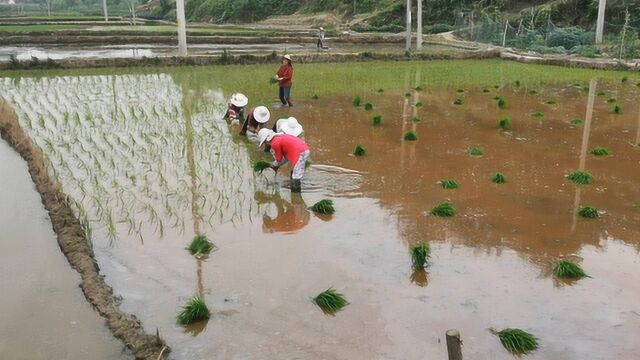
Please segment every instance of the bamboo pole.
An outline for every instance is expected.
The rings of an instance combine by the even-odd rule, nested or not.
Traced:
[[[423,0],[417,0],[417,39],[416,48],[418,49],[422,49],[423,41],[423,11],[422,7],[423,5]]]
[[[411,48],[411,30],[412,26],[411,9],[411,0],[406,0],[406,44],[405,48],[408,52]]]
[[[176,6],[178,33],[178,44],[179,50],[178,52],[180,56],[187,56],[187,49],[186,28],[186,24],[184,4],[184,0],[176,0]]]
[[[608,0],[599,0],[598,14],[597,19],[596,35],[595,42],[597,44],[601,44],[603,40],[603,32],[605,15],[606,1]]]
[[[448,355],[448,360],[463,360],[462,354],[461,347],[462,342],[460,338],[460,334],[458,330],[452,329],[446,331],[446,340]]]

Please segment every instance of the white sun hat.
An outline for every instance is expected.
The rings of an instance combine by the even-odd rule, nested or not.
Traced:
[[[270,117],[270,112],[267,107],[263,106],[257,106],[253,111],[253,115],[255,120],[259,123],[263,124],[269,121]]]
[[[323,31],[324,29],[325,28],[321,27],[318,29]]]
[[[292,61],[291,56],[292,55],[286,54],[288,55],[284,55],[283,58],[288,60],[291,61]]]
[[[270,129],[264,128],[259,130],[258,134],[259,146],[262,146],[265,141],[270,141],[276,134]]]
[[[277,131],[286,134],[294,136],[300,136],[303,131],[303,127],[299,123],[295,117],[290,117],[288,118],[279,120],[276,126]]]
[[[235,106],[240,107],[244,107],[248,104],[248,100],[249,101],[247,96],[241,93],[233,93],[230,99],[230,103]]]

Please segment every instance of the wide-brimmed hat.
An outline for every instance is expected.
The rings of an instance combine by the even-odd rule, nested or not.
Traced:
[[[248,104],[248,100],[249,101],[247,96],[241,93],[233,93],[230,99],[230,103],[235,106],[240,107],[244,107]]]
[[[253,116],[255,120],[259,123],[263,124],[269,121],[270,117],[270,112],[267,107],[263,106],[257,106],[253,111]]]
[[[289,60],[290,63],[292,61],[291,56],[292,55],[286,54],[288,55],[284,55],[283,58]]]
[[[275,128],[280,132],[297,137],[303,132],[303,127],[299,123],[295,117],[291,117],[279,120]]]
[[[266,141],[270,141],[276,134],[270,129],[264,128],[259,130],[258,134],[259,146],[264,145],[262,144]]]
[[[324,30],[324,28],[322,27],[320,27],[319,30]]]

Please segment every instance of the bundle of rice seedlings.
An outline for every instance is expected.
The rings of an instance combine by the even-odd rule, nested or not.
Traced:
[[[536,95],[538,93],[537,90],[532,89],[527,92],[531,95]]]
[[[445,189],[455,189],[459,187],[459,185],[455,180],[451,179],[445,179],[440,182],[441,186]]]
[[[333,205],[333,201],[328,199],[324,199],[317,202],[310,208],[313,212],[321,214],[325,214],[330,215],[334,213],[335,209]]]
[[[612,113],[617,114],[621,114],[623,112],[622,108],[619,104],[615,104],[612,108]]]
[[[334,315],[339,311],[349,304],[344,295],[337,292],[334,288],[329,288],[318,295],[312,300],[316,305],[320,307],[323,312],[330,315]]]
[[[627,83],[629,79],[628,76],[624,76],[621,80],[622,83]]]
[[[404,135],[404,140],[410,141],[414,141],[417,140],[417,134],[413,131],[407,131]]]
[[[569,123],[576,126],[579,126],[583,125],[583,120],[579,119],[573,119],[569,121]]]
[[[482,156],[484,153],[482,149],[478,147],[472,147],[467,150],[467,153],[472,156]]]
[[[320,97],[316,94],[315,93],[312,97],[313,100],[318,100],[319,98]]]
[[[383,93],[384,91],[384,89],[382,88],[380,88],[376,91],[379,93]]]
[[[421,122],[421,118],[417,116],[414,116],[410,119],[414,122]]]
[[[494,85],[494,89],[499,89],[500,87],[500,85]]]
[[[518,87],[521,85],[520,80],[516,80],[514,83],[515,86]]]
[[[609,103],[613,103],[617,102],[617,99],[615,98],[610,98],[606,101]]]
[[[504,130],[505,130],[511,127],[511,122],[509,118],[508,117],[504,117],[498,120],[498,127],[499,127]]]
[[[596,156],[607,156],[611,153],[609,149],[605,147],[600,146],[596,146],[591,150],[591,154],[595,155]]]
[[[492,332],[498,336],[504,348],[511,353],[515,355],[525,355],[534,351],[538,348],[537,338],[533,335],[520,329],[514,328],[507,328],[499,331],[492,330]]]
[[[506,100],[505,99],[501,97],[501,98],[497,100],[498,107],[501,109],[502,109],[506,108],[507,104]]]
[[[206,236],[202,234],[197,234],[194,238],[187,249],[189,250],[191,254],[195,255],[206,254],[210,253],[214,246],[214,245]]]
[[[353,153],[356,156],[362,156],[366,155],[367,151],[365,147],[363,145],[359,144],[357,144]]]
[[[198,321],[210,319],[210,312],[206,304],[202,298],[197,296],[187,302],[182,311],[178,314],[177,319],[178,323],[182,325],[187,325]]]
[[[497,183],[499,184],[504,183],[507,181],[506,176],[500,172],[498,172],[493,175],[492,174],[491,180],[492,182]]]
[[[572,261],[563,259],[556,262],[553,269],[553,274],[559,278],[580,279],[587,276],[583,269],[579,265]]]
[[[502,98],[501,96],[497,95],[493,97],[494,98],[492,99],[497,101]]]
[[[531,116],[536,117],[544,117],[544,113],[542,112],[535,112],[531,114],[533,115]]]
[[[463,99],[457,98],[453,101],[454,106],[455,105],[462,105],[464,103]]]
[[[607,94],[605,92],[601,90],[602,91],[598,91],[596,95],[599,96],[603,96]]]
[[[376,125],[380,125],[382,120],[382,116],[380,115],[374,115],[372,119],[372,124],[378,126]]]
[[[456,92],[459,93],[463,93],[466,91],[463,89],[457,89]]]
[[[574,182],[574,183],[583,185],[590,184],[592,183],[594,179],[592,175],[589,173],[585,171],[575,171],[567,175],[567,180],[568,179]]]
[[[556,104],[556,101],[552,100],[546,100],[545,103],[549,105],[553,105]]]
[[[414,90],[418,91],[422,91],[423,89],[423,87],[419,85],[415,87]]]
[[[365,104],[364,109],[368,111],[373,109],[373,104],[368,102],[368,103]]]
[[[360,96],[356,96],[353,100],[352,102],[353,106],[357,107],[361,106],[362,100]]]
[[[253,164],[253,171],[262,173],[264,170],[270,167],[270,163],[266,161],[262,160],[260,160]]]
[[[485,89],[482,90],[483,93],[489,93],[490,91],[490,90],[485,88]]]
[[[597,208],[590,206],[582,206],[578,211],[578,215],[585,218],[595,218],[599,217],[599,214]]]
[[[405,97],[408,97],[406,98],[411,97],[411,93],[410,92],[406,92],[405,95]]]
[[[452,203],[447,201],[444,201],[439,203],[431,210],[431,214],[435,216],[444,217],[451,217],[455,215],[455,208],[454,208]]]
[[[420,101],[418,101],[415,105],[415,107],[422,107],[423,105],[424,104]]]
[[[425,243],[422,243],[415,246],[411,249],[412,264],[412,268],[415,270],[423,269],[426,265],[430,257],[430,250],[429,245]]]
[[[271,77],[269,79],[269,83],[272,84],[278,83],[278,82],[275,78]]]

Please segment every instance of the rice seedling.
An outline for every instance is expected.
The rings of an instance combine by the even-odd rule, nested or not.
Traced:
[[[607,94],[603,91],[601,90],[597,92],[596,95],[599,96],[604,96]]]
[[[617,102],[617,99],[615,98],[610,98],[606,101],[609,103],[613,103]]]
[[[411,119],[412,121],[418,123],[416,122],[421,122],[421,118],[417,116],[413,116]]]
[[[372,110],[373,108],[373,104],[371,103],[366,103],[364,107],[365,110],[368,111]]]
[[[484,155],[484,151],[481,148],[477,147],[472,147],[467,150],[467,153],[472,156],[480,156]]]
[[[615,114],[622,114],[623,111],[621,106],[619,104],[615,104],[612,108],[611,112]]]
[[[411,252],[412,264],[412,268],[415,270],[423,269],[426,265],[430,257],[430,248],[428,244],[424,243],[421,243],[412,247]]]
[[[357,107],[361,106],[362,100],[360,96],[356,96],[353,100],[352,102],[353,106]]]
[[[608,148],[600,146],[596,146],[591,150],[591,154],[595,155],[596,156],[607,156],[611,154],[610,150]]]
[[[497,101],[502,98],[501,96],[497,95],[493,97],[494,98],[492,99]]]
[[[545,103],[549,105],[555,105],[556,103],[556,101],[552,100],[546,100]]]
[[[344,295],[338,292],[334,288],[329,288],[316,296],[312,301],[326,314],[331,315],[335,315],[339,311],[349,304]]]
[[[422,107],[423,105],[424,104],[420,101],[419,101],[413,106],[418,107]]]
[[[585,185],[587,184],[591,184],[594,180],[593,176],[589,173],[584,171],[575,171],[566,176],[568,177],[566,178],[577,184]]]
[[[214,250],[214,245],[206,236],[202,234],[197,234],[193,239],[188,248],[192,255],[199,255],[206,254],[210,253],[213,248]]]
[[[453,101],[454,106],[455,105],[462,105],[464,103],[463,99],[457,98]]]
[[[506,183],[507,181],[506,177],[503,173],[499,172],[498,172],[491,176],[491,181],[498,184]]]
[[[570,124],[575,126],[579,126],[583,125],[583,120],[579,119],[573,119],[569,121]]]
[[[498,89],[501,87],[498,85],[494,85],[494,89]]]
[[[180,325],[187,325],[195,322],[209,319],[211,315],[209,310],[203,298],[197,296],[189,300],[177,317],[177,320]]]
[[[452,203],[447,201],[444,201],[437,204],[433,208],[430,213],[435,216],[442,217],[451,217],[455,215],[455,208],[454,208]]]
[[[482,90],[483,93],[489,93],[491,90],[485,88],[485,89]]]
[[[417,91],[422,91],[423,89],[423,87],[419,85],[415,87],[414,90]]]
[[[413,131],[407,131],[404,135],[404,140],[409,141],[413,141],[417,140],[417,134]]]
[[[511,353],[515,355],[525,355],[534,351],[539,347],[537,338],[533,335],[520,329],[514,328],[506,328],[500,331],[491,330],[494,334],[498,336],[504,348]]]
[[[366,155],[367,151],[365,147],[363,145],[359,144],[357,144],[353,153],[356,156],[362,156]]]
[[[380,115],[374,115],[372,119],[372,124],[375,126],[377,126],[381,124],[382,120],[382,116]]]
[[[629,79],[628,76],[623,76],[623,78],[621,80],[622,83],[627,83]]]
[[[459,187],[459,185],[455,180],[451,179],[445,179],[439,182],[441,183],[442,188],[447,189],[455,189]]]
[[[457,89],[456,92],[459,93],[463,93],[466,91],[463,89]]]
[[[316,94],[315,93],[312,97],[313,100],[318,100],[319,98],[320,97]]]
[[[276,84],[278,82],[274,77],[270,77],[269,79],[269,83],[272,84]]]
[[[311,207],[310,208],[313,212],[321,214],[325,214],[330,215],[334,213],[335,209],[333,205],[333,201],[328,199],[324,199],[317,202]]]
[[[505,99],[501,97],[497,102],[499,108],[502,109],[506,108],[507,104],[506,100]]]
[[[543,117],[544,117],[544,112],[535,112],[531,114],[531,116],[540,118]]]
[[[597,208],[590,206],[582,206],[578,211],[578,215],[585,218],[595,218],[599,217],[599,213]]]
[[[579,265],[574,262],[569,260],[564,259],[556,262],[553,268],[553,273],[556,277],[561,278],[576,279],[580,279],[587,276],[583,269]]]
[[[515,86],[518,87],[522,84],[521,83],[520,80],[516,80],[514,83]]]
[[[376,91],[379,93],[383,93],[384,91],[384,89],[382,88],[380,88]]]
[[[262,160],[258,160],[253,166],[253,171],[262,173],[262,172],[270,167],[270,163],[266,161]]]
[[[536,90],[532,89],[528,91],[529,95],[534,95],[538,94],[538,91]]]
[[[504,130],[509,129],[511,125],[511,121],[508,117],[504,117],[498,120],[498,127]]]
[[[406,98],[411,97],[411,93],[410,92],[406,92],[405,95],[405,97],[408,97]]]

